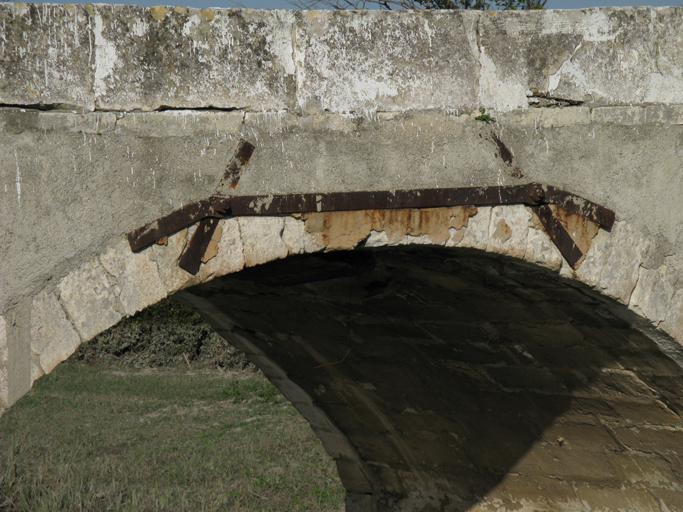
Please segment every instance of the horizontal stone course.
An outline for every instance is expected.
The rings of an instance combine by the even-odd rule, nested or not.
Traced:
[[[449,11],[420,12],[348,11],[274,11],[94,5],[8,4],[0,8],[0,18],[6,28],[0,71],[0,103],[20,105],[45,104],[88,110],[139,110],[203,108],[351,112],[398,111],[408,109],[451,109],[455,112],[474,112],[480,105],[501,112],[527,108],[542,96],[596,105],[683,104],[683,68],[677,33],[683,14],[681,8],[616,8],[566,11],[506,12]]]

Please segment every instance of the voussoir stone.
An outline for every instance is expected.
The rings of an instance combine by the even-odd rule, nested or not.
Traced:
[[[31,380],[34,381],[44,373],[49,373],[61,362],[69,357],[81,343],[81,339],[71,323],[67,318],[64,310],[56,295],[50,291],[44,290],[33,302],[31,316],[31,349],[40,366],[34,370],[40,373],[32,376]]]
[[[61,301],[67,314],[83,341],[88,341],[96,335],[112,326],[122,319],[123,315],[120,311],[122,307],[118,298],[118,291],[110,283],[106,272],[98,260],[91,260],[65,277],[58,285]]]

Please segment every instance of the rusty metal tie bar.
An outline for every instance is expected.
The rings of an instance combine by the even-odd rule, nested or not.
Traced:
[[[575,269],[584,255],[560,221],[554,215],[549,205],[554,205],[570,214],[580,215],[608,230],[612,228],[616,217],[613,211],[580,197],[551,186],[532,183],[527,185],[380,191],[286,194],[250,196],[228,196],[218,193],[204,200],[189,204],[128,234],[129,243],[132,251],[137,252],[161,239],[193,224],[199,222],[197,229],[179,261],[179,266],[194,275],[198,272],[204,254],[220,218],[243,216],[270,216],[306,213],[385,209],[407,209],[464,206],[491,206],[521,204],[531,207],[541,222],[544,229],[567,262]],[[225,187],[236,188],[241,171],[248,163],[255,147],[248,142],[240,139],[235,154],[229,163],[218,190]]]

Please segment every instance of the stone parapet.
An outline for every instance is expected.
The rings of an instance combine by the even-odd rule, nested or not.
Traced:
[[[356,11],[274,11],[153,7],[93,4],[79,5],[9,3],[0,6],[0,19],[5,27],[0,55],[0,103],[7,105],[39,105],[69,109],[117,111],[202,108],[349,113],[435,109],[470,112],[482,106],[498,112],[526,109],[540,102],[560,100],[589,105],[683,104],[683,55],[678,38],[683,18],[682,7],[651,8],[640,7],[520,12],[436,11],[416,12]]]

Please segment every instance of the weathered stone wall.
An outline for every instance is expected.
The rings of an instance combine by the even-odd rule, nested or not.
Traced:
[[[557,294],[569,294],[576,283],[591,301],[604,302],[625,330],[595,366],[611,375],[615,361],[627,380],[647,381],[644,388],[629,387],[609,407],[626,411],[628,402],[645,404],[637,428],[664,406],[660,431],[680,432],[675,403],[680,398],[678,377],[683,329],[683,207],[680,202],[683,174],[683,8],[623,8],[527,12],[312,12],[225,10],[95,5],[0,4],[0,64],[0,410],[9,406],[84,342],[129,315],[179,291],[236,344],[243,344],[254,360],[302,410],[335,458],[341,460],[340,471],[350,493],[350,508],[442,506],[459,496],[475,496],[485,511],[499,506],[490,478],[485,491],[459,491],[418,465],[413,468],[422,480],[410,481],[400,460],[377,461],[367,454],[346,417],[319,416],[307,383],[291,384],[285,356],[236,334],[259,319],[235,320],[244,313],[201,298],[210,280],[251,267],[312,252],[405,245],[434,245],[445,251],[485,251],[549,269]],[[588,254],[575,272],[563,259],[525,206],[440,209],[427,211],[365,212],[222,220],[216,236],[217,251],[194,278],[176,266],[193,228],[174,234],[166,243],[132,254],[124,234],[214,191],[240,137],[257,146],[232,195],[509,185],[536,182],[555,186],[615,210],[618,221],[610,232],[586,224],[569,226]],[[619,475],[603,467],[588,480],[570,476],[588,486],[571,499],[605,508],[594,488],[629,480],[638,508],[654,511],[651,474]],[[595,412],[568,423],[598,422],[612,432],[630,418]],[[599,353],[614,333],[580,338],[588,350]],[[596,325],[595,313],[571,313],[565,324]],[[662,469],[661,494],[680,488],[678,477]],[[387,477],[366,475],[368,460],[389,465]],[[624,437],[615,442],[619,453],[648,450]],[[651,452],[668,460],[679,456],[666,440]],[[566,400],[580,399],[585,382],[563,392]],[[501,483],[516,461],[491,469]],[[663,362],[664,372],[644,366],[654,359]],[[521,462],[534,440],[515,452]],[[551,362],[535,367],[539,375],[547,375]],[[612,450],[596,441],[593,455]],[[522,294],[535,294],[533,283],[524,283]],[[494,121],[477,120],[483,107]],[[591,398],[607,401],[609,392],[600,392]],[[364,481],[350,467],[363,467]],[[662,498],[671,511],[681,506]],[[488,330],[484,316],[477,328]]]

